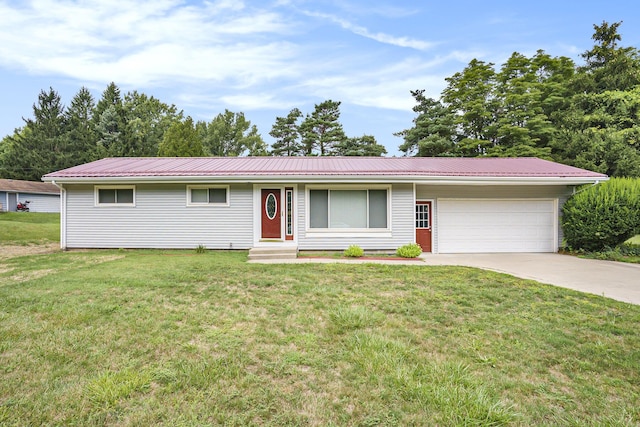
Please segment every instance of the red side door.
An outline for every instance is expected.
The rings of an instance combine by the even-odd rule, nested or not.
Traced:
[[[416,243],[421,246],[423,252],[432,252],[432,202],[428,201],[416,201],[415,212],[416,236]]]
[[[281,193],[280,189],[261,189],[261,204],[262,228],[261,237],[264,239],[279,239],[282,237],[281,232]]]

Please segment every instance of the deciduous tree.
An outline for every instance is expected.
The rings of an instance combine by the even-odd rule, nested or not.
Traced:
[[[254,156],[267,155],[267,150],[266,143],[264,142],[255,125],[251,125],[250,121],[246,119],[244,113],[235,113],[225,109],[225,112],[217,115],[211,122],[204,124],[199,124],[198,127],[200,133],[206,150],[213,156],[241,156],[245,155]]]
[[[335,146],[335,154],[339,156],[371,156],[376,157],[381,156],[387,153],[386,148],[382,145],[378,144],[374,136],[370,135],[364,135],[359,137],[348,138]]]
[[[158,155],[165,157],[200,157],[205,155],[202,143],[191,117],[187,117],[184,121],[174,121],[164,133],[162,141],[159,146]]]

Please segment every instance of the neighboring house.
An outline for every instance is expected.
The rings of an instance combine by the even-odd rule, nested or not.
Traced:
[[[393,250],[409,242],[418,242],[426,252],[445,253],[486,252],[556,252],[562,238],[559,220],[562,205],[578,186],[606,180],[606,175],[535,158],[423,158],[303,157],[235,157],[231,158],[109,158],[48,174],[42,178],[62,187],[61,244],[63,248],[193,248],[201,244],[210,249],[242,249],[273,246],[296,247],[301,250],[341,250],[354,243],[366,250]]]
[[[60,189],[54,185],[49,183],[7,179],[0,179],[0,212],[16,212],[18,202],[22,202],[29,201],[29,208],[31,212],[60,212]]]

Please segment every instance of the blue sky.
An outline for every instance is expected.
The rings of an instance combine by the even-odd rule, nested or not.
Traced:
[[[30,117],[40,89],[56,89],[67,106],[81,85],[90,89],[97,101],[108,83],[114,81],[124,92],[134,89],[175,105],[196,120],[209,120],[225,109],[245,113],[268,143],[273,142],[268,134],[277,116],[285,116],[294,106],[307,113],[326,98],[341,102],[341,120],[348,136],[373,135],[394,156],[401,139],[392,134],[412,125],[414,101],[409,90],[425,89],[428,96],[437,98],[447,82],[443,79],[464,68],[473,57],[500,65],[515,51],[531,56],[540,48],[554,56],[567,56],[580,63],[580,54],[592,46],[593,24],[621,21],[622,45],[640,47],[640,3],[633,0],[619,1],[564,0],[528,2],[512,1],[481,1],[336,0],[332,1],[279,0],[249,1],[235,0],[203,1],[158,0],[34,0],[14,1],[0,0],[0,138],[23,124],[22,117]]]

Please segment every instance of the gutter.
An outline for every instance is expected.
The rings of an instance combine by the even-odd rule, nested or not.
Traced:
[[[531,185],[580,185],[597,183],[609,178],[605,176],[591,177],[519,177],[473,176],[437,176],[429,177],[410,175],[405,176],[381,175],[319,175],[315,176],[303,175],[283,175],[276,177],[255,175],[233,176],[201,176],[119,176],[111,177],[107,176],[97,177],[60,177],[58,181],[75,184],[110,184],[175,183],[241,183],[248,184],[271,183],[327,183],[331,182],[350,183],[399,183],[425,185]]]
[[[66,250],[67,246],[66,238],[67,220],[66,216],[67,208],[67,192],[63,185],[59,185],[55,180],[51,180],[51,183],[60,189],[60,246],[62,250]]]

